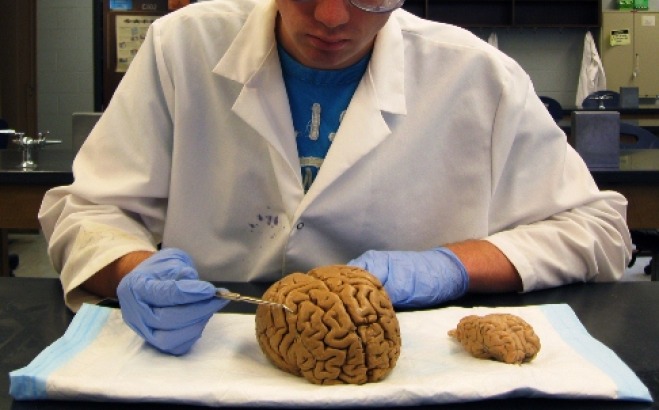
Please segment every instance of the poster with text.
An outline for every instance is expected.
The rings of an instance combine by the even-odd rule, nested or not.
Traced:
[[[138,51],[146,36],[149,26],[160,16],[126,15],[116,15],[116,41],[117,53],[116,72],[126,72],[128,68]]]

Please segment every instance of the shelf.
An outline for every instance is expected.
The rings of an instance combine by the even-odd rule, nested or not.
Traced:
[[[600,0],[407,0],[403,8],[415,14],[428,19],[457,25],[464,27],[584,27],[591,28],[600,26]]]
[[[426,18],[426,0],[406,0],[403,6],[404,9],[418,16]]]
[[[428,1],[427,18],[433,20],[464,26],[473,26],[493,24],[500,25],[512,25],[512,2],[508,0],[487,1],[489,0],[452,1]]]
[[[600,8],[599,1],[572,1],[568,2],[559,0],[555,0],[550,2],[546,1],[532,0],[515,0],[514,21],[516,25],[527,26],[531,25],[560,27],[561,26],[587,26],[591,27],[600,25]]]

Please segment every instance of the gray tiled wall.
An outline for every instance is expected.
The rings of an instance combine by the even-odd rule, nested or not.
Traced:
[[[504,29],[495,30],[481,29],[473,31],[486,41],[494,30],[497,35],[499,49],[515,59],[527,72],[533,81],[537,94],[551,97],[557,100],[565,107],[574,107],[583,50],[584,39],[586,33],[585,29]]]
[[[93,31],[93,0],[37,0],[37,63],[38,127],[40,131],[50,130],[52,139],[63,140],[62,145],[56,148],[71,149],[71,113],[78,111],[93,111],[94,103]]]

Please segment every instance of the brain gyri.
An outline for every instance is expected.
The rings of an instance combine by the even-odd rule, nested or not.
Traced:
[[[303,377],[314,384],[359,384],[380,381],[393,370],[400,354],[401,341],[399,324],[391,303],[379,280],[366,271],[358,268],[344,265],[332,265],[313,269],[307,273],[294,273],[273,284],[263,295],[264,299],[286,304],[293,312],[263,304],[256,309],[256,332],[259,345],[269,360],[282,370]]]

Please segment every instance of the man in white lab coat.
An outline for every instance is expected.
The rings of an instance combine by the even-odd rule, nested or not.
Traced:
[[[460,297],[466,292],[528,291],[578,281],[619,279],[629,258],[631,244],[625,221],[626,199],[614,192],[599,192],[586,167],[536,95],[529,78],[514,61],[463,29],[420,19],[399,8],[404,0],[222,0],[193,4],[156,21],[111,102],[74,162],[75,183],[48,191],[39,214],[54,266],[60,270],[67,303],[74,311],[83,302],[118,295],[125,321],[157,349],[175,354],[188,352],[212,314],[226,303],[215,298],[211,281],[274,281],[287,274],[326,264],[352,264],[368,269],[383,282],[395,306],[433,306]]]

